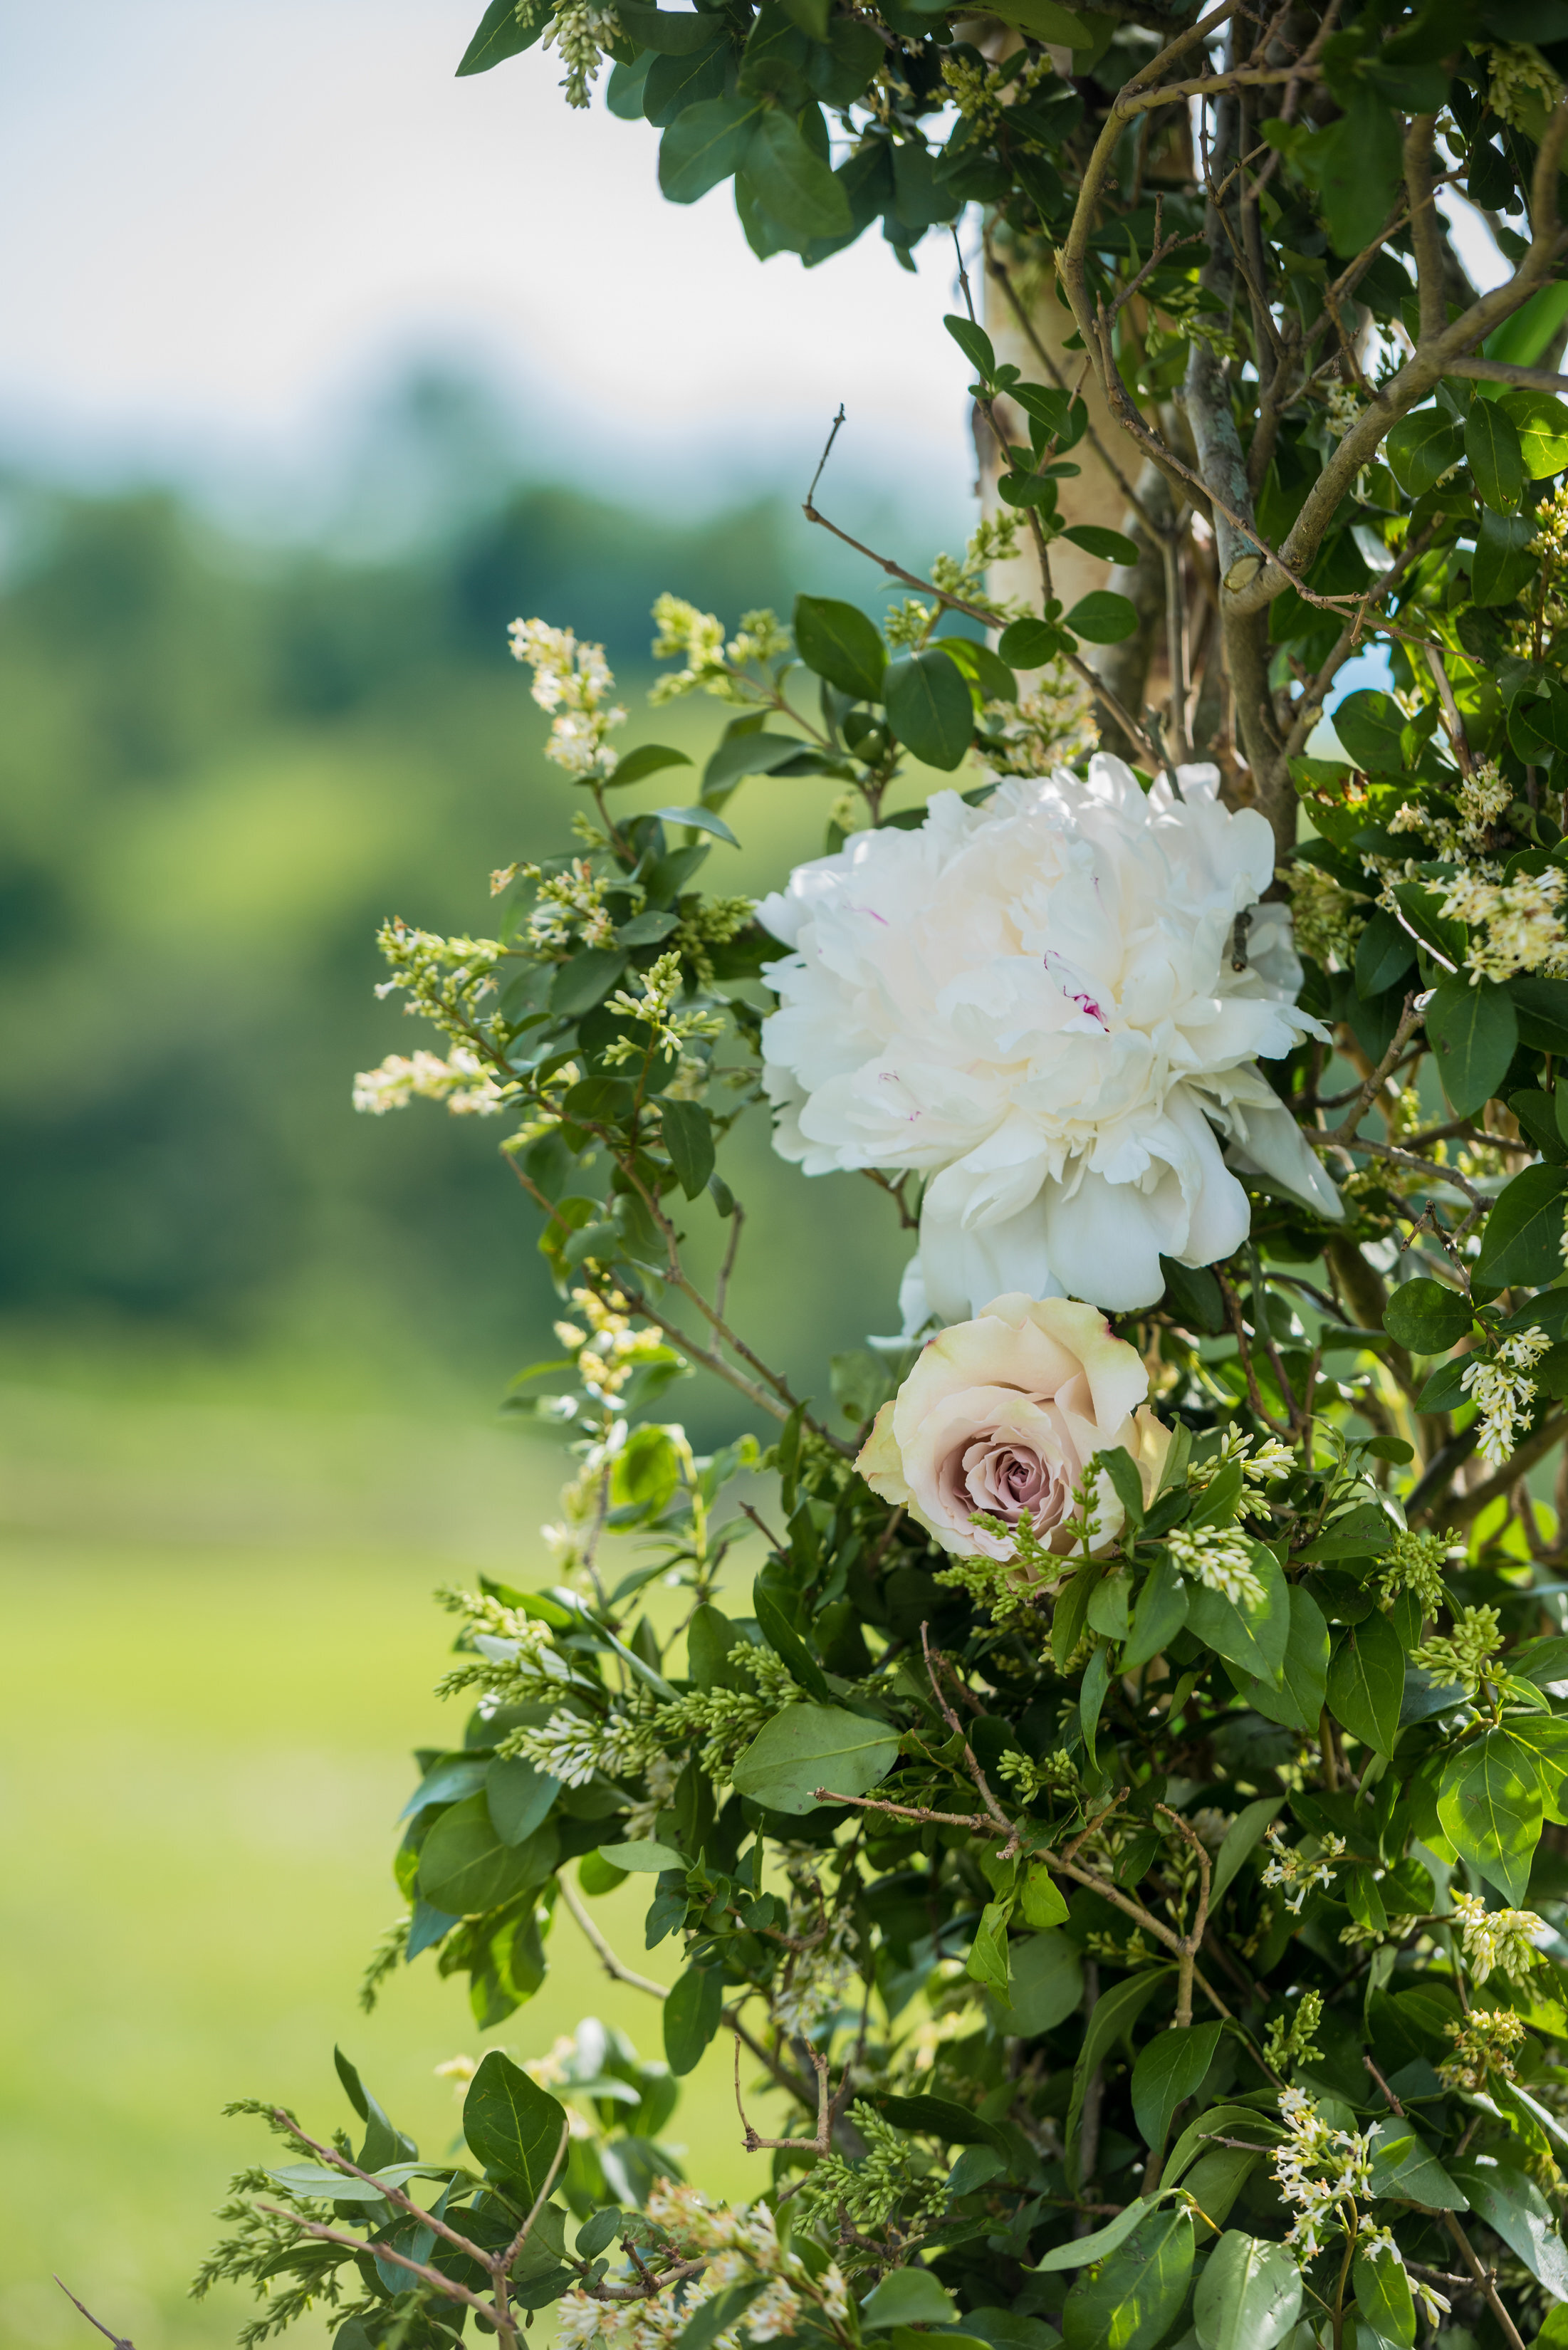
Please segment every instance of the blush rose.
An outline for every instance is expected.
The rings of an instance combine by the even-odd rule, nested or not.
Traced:
[[[882,1406],[857,1464],[875,1492],[907,1509],[950,1554],[1010,1559],[1012,1545],[971,1522],[982,1512],[1012,1527],[1026,1511],[1040,1543],[1057,1553],[1070,1549],[1074,1492],[1096,1452],[1125,1448],[1152,1496],[1171,1436],[1147,1407],[1147,1372],[1136,1348],[1115,1336],[1097,1307],[1061,1298],[1007,1295],[929,1341],[895,1398]],[[1117,1538],[1126,1515],[1108,1477],[1096,1482],[1098,1528],[1089,1547],[1102,1550]]]

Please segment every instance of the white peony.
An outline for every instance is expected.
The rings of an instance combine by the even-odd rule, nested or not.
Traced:
[[[1085,785],[1069,773],[1006,782],[981,808],[940,792],[920,827],[858,833],[836,855],[802,867],[758,908],[759,920],[793,951],[766,970],[780,1003],[763,1029],[766,1087],[776,1109],[775,1148],[811,1174],[873,1168],[926,1174],[919,1257],[905,1288],[906,1323],[962,1320],[1001,1293],[1075,1296],[1125,1312],[1161,1295],[1160,1254],[1197,1266],[1228,1256],[1249,1231],[1248,1200],[1222,1156],[1218,1128],[1234,1167],[1266,1175],[1331,1218],[1343,1213],[1337,1193],[1256,1064],[1324,1031],[1293,1003],[1302,980],[1285,908],[1256,904],[1273,875],[1272,834],[1261,814],[1223,808],[1212,766],[1182,767],[1180,803],[1162,781],[1146,796],[1123,762],[1096,754]],[[1243,960],[1234,918],[1250,908]]]

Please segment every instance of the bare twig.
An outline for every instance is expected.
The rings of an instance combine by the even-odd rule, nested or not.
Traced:
[[[134,2346],[127,2337],[121,2337],[115,2334],[93,2314],[56,2273],[54,2280],[84,2316],[114,2345],[114,2350],[134,2350]]]
[[[812,2139],[763,2137],[757,2133],[744,2113],[740,2079],[740,2038],[737,2033],[734,2048],[734,2095],[747,2153],[760,2150],[808,2152],[825,2156],[831,2151],[832,2110],[829,2084],[830,2068],[827,2057],[814,2048],[808,2051],[817,2079],[817,2130]]]
[[[1449,2210],[1442,2213],[1443,2221],[1454,2241],[1469,2273],[1481,2289],[1510,2350],[1525,2350],[1523,2340],[1497,2292],[1494,2272],[1483,2268],[1456,2215]]]
[[[610,1977],[663,2001],[668,1995],[668,1988],[624,1966],[593,1921],[566,1874],[562,1871],[557,1879],[562,1898]]]

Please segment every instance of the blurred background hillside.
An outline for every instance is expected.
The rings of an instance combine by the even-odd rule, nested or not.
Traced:
[[[483,1569],[547,1582],[539,1534],[566,1465],[552,1439],[501,1418],[506,1379],[546,1346],[555,1301],[493,1126],[428,1110],[356,1119],[352,1073],[424,1039],[373,993],[380,919],[483,931],[493,868],[561,845],[571,806],[504,628],[534,612],[605,642],[642,736],[653,596],[668,587],[723,615],[815,588],[880,606],[879,576],[805,527],[798,504],[837,401],[848,404],[828,511],[916,564],[970,527],[962,362],[941,332],[951,255],[925,255],[914,278],[873,247],[809,278],[788,260],[760,269],[717,201],[675,215],[656,196],[651,130],[564,109],[552,59],[452,80],[482,0],[202,1],[86,1],[60,15],[0,0],[0,197],[15,227],[0,317],[0,2344],[54,2350],[92,2339],[53,2273],[142,2350],[218,2350],[236,2339],[239,2297],[185,2298],[230,2170],[264,2155],[255,2126],[221,2118],[228,2097],[274,2095],[328,2126],[343,2117],[329,2054],[341,2041],[402,2124],[437,2150],[454,2126],[441,2059],[480,2046],[461,1989],[412,1968],[366,2020],[355,2000],[366,1954],[400,1908],[388,1867],[415,1743],[448,1735],[431,1694],[449,1636],[430,1592]],[[827,1353],[891,1322],[902,1251],[869,1184],[805,1184],[773,1161],[761,1128],[742,1146],[752,1230],[733,1298],[742,1324],[819,1394]],[[595,2012],[659,2048],[653,2002],[607,1983],[564,1918],[544,1991],[494,2036],[526,2056]],[[760,891],[821,845],[826,785],[746,785],[723,886]],[[752,2192],[722,2062],[694,2077],[670,2134],[714,2187]],[[740,1424],[724,1397],[692,1381],[677,1401],[703,1444]],[[723,714],[709,702],[661,712],[656,731],[701,754]],[[603,1915],[629,1955],[642,1939],[633,1902]]]

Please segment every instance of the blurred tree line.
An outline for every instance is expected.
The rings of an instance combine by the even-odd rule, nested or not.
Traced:
[[[545,725],[504,644],[510,619],[535,612],[605,642],[641,733],[653,596],[668,586],[725,617],[805,587],[867,593],[864,566],[848,574],[777,499],[680,524],[628,511],[567,486],[523,486],[451,537],[361,563],[226,540],[173,493],[73,496],[13,478],[0,498],[5,551],[0,619],[0,937],[9,1044],[0,1072],[0,1336],[114,1349],[149,1340],[269,1357],[306,1383],[326,1374],[383,1397],[435,1380],[492,1392],[536,1344],[556,1306],[525,1207],[495,1154],[500,1128],[421,1108],[379,1122],[351,1113],[351,1073],[426,1039],[375,998],[374,925],[389,911],[431,927],[483,931],[490,870],[559,841],[569,789],[538,755]],[[800,1333],[774,1357],[821,1363],[822,1346],[892,1326],[899,1247],[867,1186],[833,1178],[836,1213],[825,1219],[820,1188],[771,1180],[765,1134],[753,1138],[772,1232],[769,1264],[742,1267],[736,1305]],[[729,887],[771,887],[786,861],[820,851],[825,795],[814,785],[757,785],[742,812],[746,854],[727,849]],[[700,756],[722,718],[706,703],[678,712]]]

